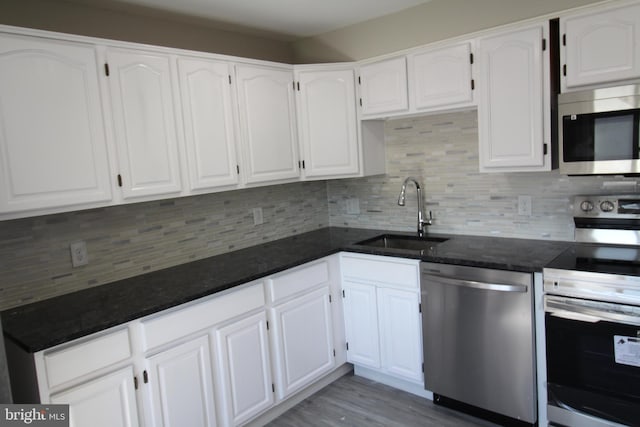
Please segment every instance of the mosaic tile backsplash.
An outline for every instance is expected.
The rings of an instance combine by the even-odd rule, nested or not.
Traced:
[[[477,113],[469,111],[415,118],[390,120],[385,123],[387,175],[367,178],[288,184],[114,207],[0,222],[0,310],[194,260],[331,225],[411,231],[416,227],[416,190],[408,186],[405,207],[397,206],[397,199],[403,178],[414,175],[422,182],[427,209],[433,212],[434,224],[428,229],[433,232],[559,240],[574,240],[570,203],[573,195],[620,192],[604,185],[624,181],[624,178],[568,177],[555,172],[533,173],[478,173]],[[88,247],[89,265],[71,268],[69,243],[83,239]],[[531,196],[532,216],[519,216],[517,210],[518,195]],[[263,207],[265,224],[253,226],[253,207]],[[347,199],[359,199],[360,214],[347,214]]]
[[[105,208],[0,222],[0,310],[54,296],[156,270],[328,226],[326,182],[308,182],[265,187]],[[69,243],[84,239],[88,249],[89,265],[72,268]],[[264,224],[254,226],[252,210],[255,206],[263,208]]]
[[[477,111],[469,111],[414,118],[390,120],[385,123],[385,140],[387,160],[387,175],[367,178],[328,181],[330,225],[411,231],[416,229],[417,215],[417,196],[412,183],[407,187],[406,206],[396,205],[403,180],[410,175],[416,177],[422,184],[426,210],[433,212],[434,224],[427,229],[432,232],[539,239],[574,240],[574,231],[571,208],[572,196],[579,194],[594,194],[620,192],[620,187],[628,188],[634,181],[619,177],[568,177],[557,172],[515,173],[479,173]],[[519,195],[530,196],[532,201],[532,216],[518,216],[517,201]],[[360,205],[360,215],[347,214],[347,200],[351,198],[358,198]]]

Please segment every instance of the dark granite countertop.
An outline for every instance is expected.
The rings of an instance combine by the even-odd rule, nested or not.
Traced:
[[[377,230],[329,227],[314,231],[157,271],[7,310],[1,313],[5,335],[29,352],[35,352],[193,300],[341,251],[345,251],[419,259],[427,261],[531,272],[539,271],[572,243],[566,242],[456,235],[432,235],[449,239],[422,254],[398,249],[388,249],[357,245],[356,243],[385,233],[410,235],[411,234]]]

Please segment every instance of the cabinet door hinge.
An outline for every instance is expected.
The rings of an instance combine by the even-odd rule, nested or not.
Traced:
[[[123,183],[122,178],[120,174],[118,174],[117,177],[117,183],[119,187],[123,187]]]
[[[475,90],[475,82],[473,78],[471,81],[471,90]]]
[[[232,79],[231,75],[228,75],[229,84],[232,84]]]
[[[134,389],[137,390],[139,385],[138,386],[138,381],[137,376],[134,376],[133,380],[134,382]]]
[[[470,64],[474,64],[474,57],[473,53],[470,53]]]
[[[546,39],[543,38],[542,41],[542,51],[546,51]]]
[[[108,76],[110,75],[109,68],[109,67],[108,63],[105,63],[104,66],[105,75]]]
[[[350,343],[346,342],[346,349],[348,352],[349,348],[349,344]]]
[[[147,371],[145,369],[143,372],[143,381],[145,384],[149,382],[148,375]]]
[[[563,46],[566,46],[566,34],[567,33],[563,34],[562,38],[562,42]]]

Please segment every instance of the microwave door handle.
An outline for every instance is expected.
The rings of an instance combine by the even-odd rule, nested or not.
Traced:
[[[558,300],[547,297],[545,301],[545,311],[553,316],[573,320],[577,320],[592,323],[596,323],[600,321],[605,321],[635,326],[640,326],[640,316],[635,316],[624,313],[619,309],[616,309],[614,304],[605,303],[607,308],[587,307],[577,304],[573,304],[569,301],[565,300]]]

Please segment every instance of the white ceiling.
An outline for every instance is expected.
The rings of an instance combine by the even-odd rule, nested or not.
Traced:
[[[109,7],[109,3],[125,5],[193,17],[214,22],[231,24],[273,33],[292,38],[307,37],[327,32],[426,3],[432,0],[99,0],[100,5]]]

